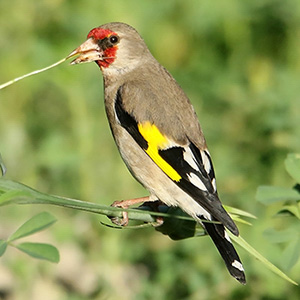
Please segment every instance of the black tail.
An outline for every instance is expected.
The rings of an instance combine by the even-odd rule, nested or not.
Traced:
[[[225,227],[221,224],[210,223],[206,222],[202,222],[205,229],[213,241],[222,257],[230,274],[235,278],[242,284],[246,284],[246,280],[244,270],[240,259],[234,247],[231,242],[229,237],[226,231],[225,232]],[[206,220],[202,217],[199,217],[203,220]]]

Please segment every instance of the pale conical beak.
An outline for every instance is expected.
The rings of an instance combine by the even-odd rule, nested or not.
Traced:
[[[80,55],[69,64],[73,64],[71,65],[101,60],[103,56],[103,52],[99,46],[92,37],[91,37],[68,55],[66,59],[73,57],[77,55]]]

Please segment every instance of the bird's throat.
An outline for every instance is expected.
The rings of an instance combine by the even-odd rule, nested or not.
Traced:
[[[104,52],[103,59],[96,61],[100,68],[107,68],[114,62],[116,58],[117,46],[113,46],[115,47],[107,48]]]

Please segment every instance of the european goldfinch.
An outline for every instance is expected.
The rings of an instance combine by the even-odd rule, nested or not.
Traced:
[[[132,174],[150,193],[150,197],[141,200],[154,201],[158,199],[168,206],[178,206],[202,225],[217,247],[231,275],[244,285],[246,281],[243,266],[237,253],[231,242],[225,227],[235,235],[239,235],[238,229],[231,218],[224,209],[218,196],[214,171],[209,151],[194,109],[186,95],[168,71],[157,62],[148,49],[144,41],[135,29],[125,23],[109,23],[93,29],[89,33],[86,41],[68,56],[80,55],[71,63],[76,64],[95,61],[100,68],[104,77],[105,100],[105,107],[112,133],[123,160]],[[218,222],[213,223],[205,222],[205,220]]]

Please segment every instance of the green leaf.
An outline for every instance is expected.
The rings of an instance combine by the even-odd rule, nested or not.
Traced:
[[[289,212],[293,215],[297,217],[299,220],[300,218],[300,216],[299,205],[297,204],[293,205],[286,205],[281,208],[280,212],[284,211],[288,211]]]
[[[8,242],[10,242],[15,240],[32,234],[42,230],[50,226],[55,222],[56,222],[56,218],[49,213],[47,212],[43,212],[33,217],[23,224],[16,232],[12,234],[8,240]]]
[[[281,231],[277,231],[271,227],[263,232],[264,237],[269,241],[272,243],[280,243],[289,242],[287,241],[295,240],[295,238],[298,234],[298,233],[295,229],[291,229],[291,228]]]
[[[235,236],[231,233],[229,231],[229,234],[232,240],[236,242],[238,244],[248,252],[254,257],[261,262],[270,270],[282,278],[290,282],[295,285],[299,285],[297,283],[290,278],[283,272],[270,262],[263,256],[251,246],[240,236]]]
[[[13,246],[34,258],[46,260],[51,262],[58,263],[60,258],[59,257],[59,253],[56,247],[53,246],[49,244],[39,243],[34,243],[26,242]]]
[[[235,208],[227,205],[223,205],[227,212],[231,214],[237,215],[245,217],[257,219],[255,218],[257,217],[252,214],[248,212],[244,211],[240,209]]]
[[[6,171],[6,168],[3,162],[1,154],[0,155],[0,177],[5,175]]]
[[[4,240],[0,240],[0,257],[5,253],[7,246],[7,242]]]
[[[244,224],[249,226],[253,226],[251,225],[253,224],[241,218],[240,217],[240,216],[232,214],[230,214],[231,218],[236,222]]]
[[[196,227],[197,223],[193,220],[183,220],[176,218],[165,218],[161,226],[159,226],[155,227],[156,230],[164,234],[169,236],[172,240],[177,240],[184,239],[195,236]],[[176,215],[187,216],[187,214],[177,207],[168,207],[167,213],[172,215]]]
[[[298,183],[300,183],[300,154],[296,154],[292,153],[294,154],[288,154],[288,155],[285,161],[285,166],[287,171],[292,178]]]
[[[290,243],[285,249],[283,252],[282,257],[282,266],[284,270],[290,270],[297,262],[299,258],[300,254],[300,238],[298,238],[294,240],[290,242]]]
[[[15,200],[13,199],[25,199],[31,196],[29,192],[25,190],[26,191],[18,190],[10,190],[6,192],[3,192],[2,190],[2,195],[0,190],[0,206],[6,205],[9,204]]]
[[[266,205],[268,205],[272,204],[276,202],[291,200],[296,201],[300,200],[300,194],[297,190],[290,188],[281,187],[265,186],[259,186],[257,190],[256,197],[257,201],[258,201]]]

